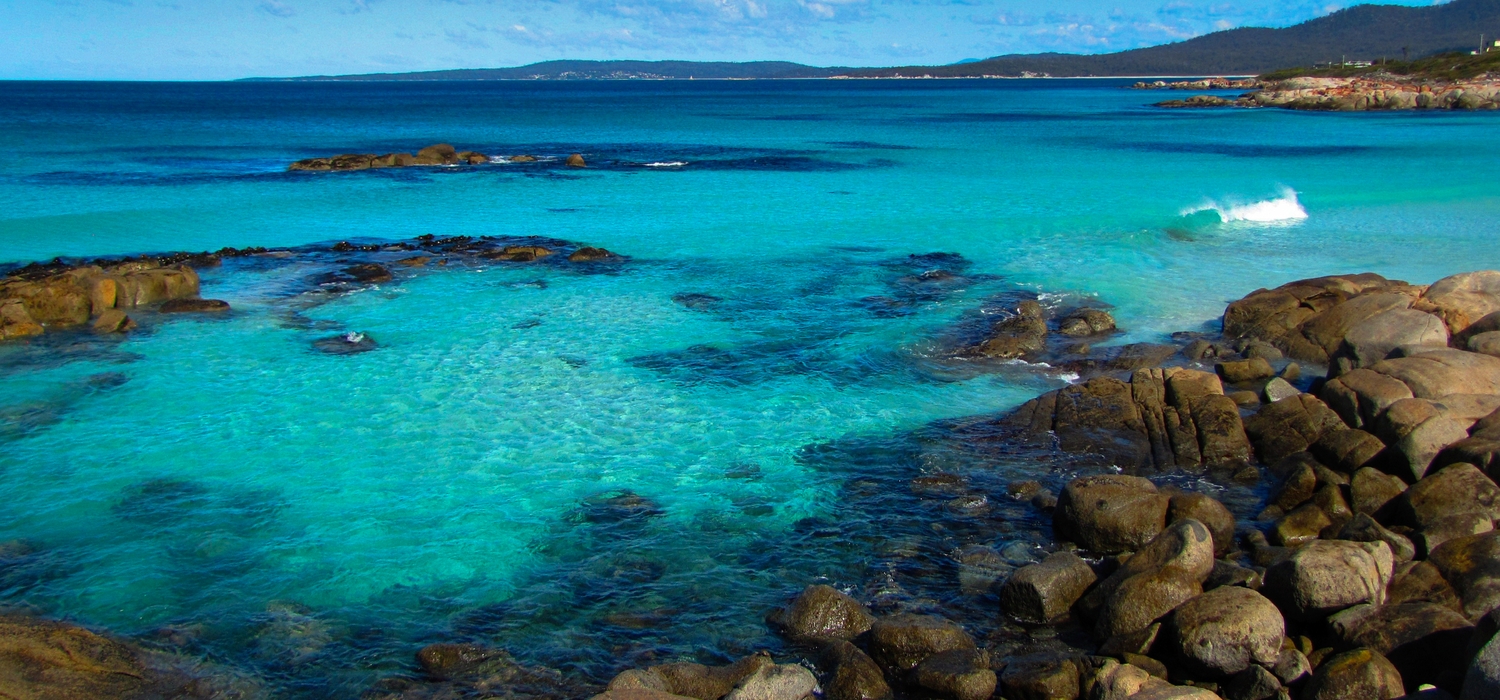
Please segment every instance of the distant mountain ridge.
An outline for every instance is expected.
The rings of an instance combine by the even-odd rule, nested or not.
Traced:
[[[859,77],[953,77],[1049,75],[1054,77],[1256,75],[1280,69],[1329,62],[1402,58],[1404,47],[1412,59],[1447,51],[1477,49],[1481,35],[1500,40],[1500,0],[1454,0],[1446,4],[1429,6],[1359,5],[1285,29],[1241,28],[1217,32],[1181,42],[1110,54],[1084,55],[1052,53],[1002,56],[964,65],[854,70],[847,74]]]
[[[1453,0],[1445,4],[1429,6],[1360,5],[1287,28],[1241,28],[1217,32],[1181,42],[1109,54],[1086,55],[1053,53],[1002,56],[947,65],[882,68],[825,68],[780,61],[736,62],[557,60],[510,68],[473,69],[256,80],[352,81],[640,79],[794,79],[848,77],[928,77],[1041,76],[1066,77],[1257,75],[1275,70],[1343,60],[1372,60],[1422,57],[1446,51],[1477,49],[1481,35],[1500,40],[1500,0]]]
[[[637,79],[775,79],[824,78],[846,73],[849,69],[814,67],[795,63],[776,61],[740,62],[554,60],[510,68],[445,70],[408,73],[391,73],[255,80],[346,81],[497,80]]]

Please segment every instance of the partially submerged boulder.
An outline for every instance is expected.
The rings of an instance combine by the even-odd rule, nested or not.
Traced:
[[[1085,549],[1105,554],[1140,549],[1165,528],[1170,499],[1159,492],[1154,484],[1145,478],[1123,475],[1100,475],[1076,478],[1063,489],[1053,516],[1054,527],[1059,538],[1077,543]]]
[[[1002,611],[1019,621],[1034,624],[1044,624],[1066,615],[1071,607],[1097,579],[1093,569],[1077,555],[1070,552],[1058,552],[1049,555],[1043,562],[1019,568],[1007,581],[999,592]]]
[[[767,621],[791,638],[802,640],[835,639],[852,639],[868,631],[875,618],[857,601],[848,595],[830,586],[824,585],[813,585],[808,587],[789,605],[772,613]]]
[[[1013,359],[1032,355],[1043,350],[1048,331],[1041,306],[1037,302],[1028,300],[1019,305],[1014,314],[993,324],[986,338],[967,352],[974,355],[996,359]]]
[[[905,674],[932,655],[942,652],[956,650],[972,651],[977,648],[972,638],[959,626],[940,617],[904,613],[878,618],[871,626],[869,641],[870,655],[881,667],[892,673]]]

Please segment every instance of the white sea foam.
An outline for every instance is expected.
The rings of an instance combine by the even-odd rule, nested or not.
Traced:
[[[1180,215],[1186,216],[1209,211],[1216,213],[1222,223],[1240,222],[1265,223],[1291,222],[1307,219],[1309,215],[1300,203],[1296,192],[1288,187],[1282,187],[1277,198],[1248,203],[1244,203],[1231,199],[1223,201],[1209,200],[1197,206],[1184,209]]]
[[[684,161],[666,161],[662,162],[653,162],[644,164],[645,167],[679,167],[686,166],[688,163]]]

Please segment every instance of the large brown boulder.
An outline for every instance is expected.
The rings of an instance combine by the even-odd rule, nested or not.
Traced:
[[[1500,634],[1482,646],[1473,660],[1464,680],[1460,700],[1487,700],[1500,696]]]
[[[1054,528],[1059,538],[1074,542],[1085,549],[1101,553],[1115,553],[1140,549],[1165,528],[1170,500],[1147,479],[1123,475],[1098,475],[1075,479],[1063,489],[1053,515]]]
[[[1256,415],[1245,421],[1244,428],[1254,446],[1256,455],[1265,463],[1273,464],[1293,454],[1306,450],[1330,430],[1345,427],[1339,416],[1322,401],[1310,394],[1299,394],[1263,406]]]
[[[1257,592],[1242,587],[1226,586],[1205,593],[1184,603],[1172,612],[1163,630],[1165,647],[1194,678],[1217,679],[1234,675],[1256,664],[1271,666],[1279,659],[1285,630],[1282,615],[1272,602]]]
[[[626,671],[616,676],[608,685],[608,691],[650,690],[701,700],[719,700],[732,691],[744,680],[762,669],[775,665],[768,655],[752,655],[728,666],[710,667],[701,664],[682,662]]]
[[[0,616],[0,697],[34,700],[80,700],[84,699],[151,700],[158,698],[197,698],[242,697],[248,689],[243,682],[232,678],[203,675],[205,668],[166,655],[150,652],[69,624],[18,616]]]
[[[1491,521],[1500,519],[1500,487],[1472,464],[1454,464],[1443,468],[1425,477],[1405,491],[1398,502],[1399,512],[1408,524],[1419,529],[1427,527],[1444,517],[1473,513]]]
[[[1401,400],[1413,398],[1412,390],[1402,381],[1370,369],[1359,369],[1327,381],[1319,395],[1350,427],[1365,428],[1374,425],[1378,417],[1388,408]]]
[[[1079,663],[1076,659],[1060,654],[1043,652],[1010,659],[1000,678],[1003,697],[1009,700],[1073,700],[1080,695]]]
[[[1352,499],[1351,505],[1356,511],[1373,516],[1383,513],[1390,503],[1406,492],[1407,486],[1406,481],[1368,465],[1354,474],[1349,481],[1349,488]]]
[[[520,667],[509,653],[501,649],[469,644],[438,643],[425,646],[416,653],[417,664],[428,676],[440,680],[450,680],[471,677],[514,675]]]
[[[1087,308],[1071,312],[1060,320],[1058,326],[1058,332],[1063,335],[1073,337],[1082,337],[1096,335],[1116,330],[1116,323],[1113,317],[1105,311]]]
[[[1117,570],[1087,593],[1077,604],[1077,609],[1086,618],[1094,620],[1095,634],[1102,639],[1135,633],[1148,628],[1152,623],[1178,606],[1202,593],[1202,585],[1212,571],[1214,563],[1212,535],[1205,526],[1193,520],[1184,520],[1170,526],[1128,560]]]
[[[1066,615],[1071,607],[1098,578],[1091,567],[1075,554],[1066,551],[1050,554],[1043,562],[1019,568],[1007,581],[1000,591],[1001,610],[1018,621],[1033,624],[1044,624]]]
[[[1236,405],[1224,395],[1220,381],[1214,374],[1178,368],[1135,370],[1129,382],[1103,376],[1035,398],[998,421],[999,425],[1034,441],[1051,445],[1054,441],[1062,451],[1128,469],[1152,467],[1158,469],[1177,467],[1196,472],[1208,465],[1243,463],[1251,452]]]
[[[808,587],[788,606],[772,613],[768,618],[768,622],[791,638],[801,640],[834,639],[852,639],[869,630],[875,618],[857,601],[848,595],[826,585],[813,585]]]
[[[1223,334],[1232,339],[1257,339],[1271,343],[1294,359],[1325,364],[1351,330],[1365,320],[1390,309],[1411,307],[1417,290],[1405,284],[1367,273],[1295,281],[1273,290],[1259,290],[1229,305],[1223,317]]]
[[[1234,538],[1236,523],[1234,516],[1221,502],[1209,496],[1199,493],[1175,493],[1170,498],[1168,512],[1168,524],[1190,519],[1198,521],[1208,528],[1213,537],[1215,554],[1221,556],[1234,549]]]
[[[1471,620],[1477,620],[1491,610],[1500,607],[1500,531],[1492,531],[1487,533],[1451,539],[1434,549],[1429,556],[1429,561],[1438,568],[1444,579],[1450,583],[1461,598],[1464,612]]]
[[[27,311],[24,303],[18,300],[0,300],[0,340],[6,340],[41,335],[44,331],[43,327],[33,319]]]
[[[1405,687],[1400,673],[1384,656],[1368,648],[1360,648],[1330,657],[1321,664],[1303,689],[1302,697],[1308,700],[1390,700],[1405,696]]]
[[[1336,470],[1350,474],[1365,466],[1385,449],[1385,445],[1372,434],[1358,429],[1341,428],[1328,431],[1316,442],[1311,446],[1310,451],[1320,462]]]
[[[810,671],[798,664],[768,664],[760,667],[739,682],[736,687],[725,696],[722,700],[812,700],[818,688],[817,679]]]
[[[1261,592],[1277,604],[1287,618],[1301,621],[1314,620],[1361,603],[1384,603],[1385,588],[1391,578],[1394,562],[1388,545],[1382,542],[1353,542],[1338,540],[1314,540],[1295,550],[1287,558],[1268,569]]]
[[[1359,617],[1353,629],[1347,632],[1346,642],[1354,646],[1367,647],[1382,654],[1398,669],[1407,686],[1414,688],[1422,684],[1436,684],[1450,688],[1457,688],[1465,668],[1465,651],[1473,632],[1473,624],[1461,614],[1449,608],[1431,602],[1410,602],[1376,608]]]
[[[1013,315],[993,324],[986,338],[973,349],[973,353],[981,356],[999,359],[1013,359],[1035,354],[1044,349],[1048,331],[1041,307],[1036,301],[1027,301],[1020,304]]]
[[[893,694],[879,666],[867,655],[855,645],[845,640],[832,640],[825,644],[820,655],[820,663],[828,678],[825,688],[825,694],[828,700],[890,700]]]
[[[1490,314],[1500,311],[1500,271],[1486,270],[1454,275],[1435,282],[1424,293],[1419,306],[1430,309],[1445,321],[1450,331],[1455,334],[1463,333],[1469,326]]]
[[[450,165],[458,162],[456,150],[450,144],[438,144],[422,148],[416,155],[413,164],[418,165]]]
[[[869,645],[870,655],[881,667],[894,674],[903,674],[910,671],[927,658],[937,653],[955,650],[975,650],[976,646],[971,636],[956,624],[936,616],[909,614],[898,614],[877,619],[870,630]]]
[[[989,700],[995,691],[998,679],[994,671],[989,668],[986,655],[976,650],[952,650],[935,654],[922,661],[910,674],[911,683],[941,698],[952,700]]]
[[[1371,366],[1371,370],[1402,382],[1410,389],[1414,397],[1435,400],[1441,400],[1454,394],[1500,394],[1500,358],[1454,349],[1425,350],[1406,357],[1386,360]]]
[[[565,162],[567,167],[582,168],[587,167],[584,157],[580,154],[575,153],[568,156]]]
[[[1372,316],[1352,327],[1342,339],[1342,344],[1334,355],[1334,360],[1347,359],[1352,367],[1366,367],[1386,359],[1398,348],[1407,348],[1415,346],[1447,347],[1450,339],[1448,329],[1441,319],[1434,315],[1408,308],[1398,307]]]

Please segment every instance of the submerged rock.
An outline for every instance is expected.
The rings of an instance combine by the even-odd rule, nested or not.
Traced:
[[[321,352],[332,355],[351,355],[371,351],[377,349],[378,345],[375,340],[366,334],[357,332],[351,332],[345,334],[327,337],[313,341],[312,347]]]
[[[393,280],[393,275],[389,269],[381,265],[373,263],[367,263],[348,267],[342,270],[342,274],[356,282],[363,283],[378,283],[387,282]]]
[[[659,515],[663,512],[654,502],[631,491],[626,490],[617,492],[595,496],[585,500],[580,513],[583,520],[594,523],[613,523],[640,519]]]
[[[602,248],[585,246],[579,248],[568,256],[569,262],[590,262],[609,259],[617,257],[614,253]]]
[[[160,309],[161,313],[210,313],[225,312],[230,310],[230,305],[225,301],[213,299],[176,299],[164,302]]]

